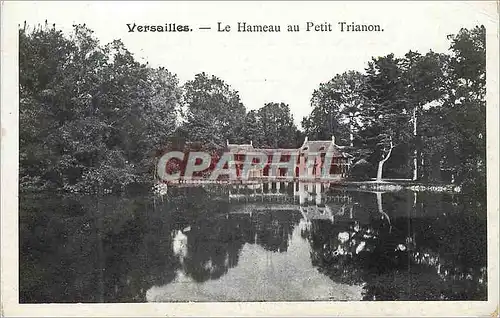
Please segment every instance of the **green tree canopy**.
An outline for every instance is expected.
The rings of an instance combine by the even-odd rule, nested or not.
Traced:
[[[150,182],[154,174],[154,152],[175,129],[177,113],[181,95],[176,77],[163,68],[154,69],[137,62],[120,40],[102,46],[94,37],[91,30],[82,25],[75,25],[72,34],[66,38],[61,31],[45,26],[39,26],[32,31],[22,28],[19,34],[20,70],[20,178],[22,187],[51,188],[73,191],[110,191],[114,189],[122,189],[130,184]]]
[[[206,143],[213,143],[221,147],[229,140],[233,142],[238,142],[242,140],[241,133],[245,116],[246,110],[240,99],[238,92],[231,88],[226,82],[215,76],[202,73],[196,75],[194,80],[188,81],[184,86],[184,102],[187,108],[186,119],[183,129],[189,140]]]

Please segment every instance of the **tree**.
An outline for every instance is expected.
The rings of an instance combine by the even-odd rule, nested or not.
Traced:
[[[383,57],[375,58],[368,64],[364,93],[367,103],[363,110],[362,118],[365,140],[365,144],[372,147],[375,146],[379,157],[378,162],[377,181],[381,181],[383,173],[384,164],[390,159],[395,147],[408,142],[408,115],[406,110],[407,102],[404,92],[402,81],[401,59],[397,58],[392,54]]]
[[[243,125],[242,134],[245,143],[251,142],[256,147],[261,147],[264,143],[265,133],[263,129],[262,125],[258,118],[257,112],[254,110],[250,110],[246,115]]]
[[[25,27],[19,30],[20,60],[20,172],[21,188],[38,190],[48,188],[71,191],[96,192],[122,190],[133,184],[150,184],[153,180],[152,165],[154,161],[153,150],[162,146],[164,139],[174,131],[180,96],[177,79],[165,69],[154,69],[135,61],[133,55],[126,49],[121,41],[117,40],[103,46],[93,36],[93,32],[83,25],[76,25],[68,38],[60,31],[46,26],[29,31]]]
[[[290,111],[289,105],[282,103],[267,103],[257,111],[257,117],[262,129],[265,134],[262,143],[264,147],[281,148],[293,148],[298,146],[295,138],[297,134],[297,128],[294,123],[293,116]]]
[[[303,131],[313,139],[326,139],[333,135],[352,146],[347,149],[356,157],[378,166],[376,176],[379,181],[383,179],[384,169],[389,170],[391,174],[406,178],[412,170],[412,179],[439,182],[448,181],[473,185],[476,181],[485,184],[486,141],[485,112],[485,27],[479,26],[471,30],[461,29],[457,35],[450,35],[450,53],[440,54],[430,51],[424,54],[410,50],[405,56],[400,58],[392,54],[371,59],[363,75],[352,71],[337,75],[314,91],[311,101],[313,108],[310,115],[302,120]],[[442,172],[449,173],[448,177],[442,176]]]
[[[478,26],[471,30],[461,29],[458,34],[449,36],[451,43],[450,49],[452,53],[450,61],[451,72],[449,89],[447,93],[448,97],[443,105],[447,116],[450,135],[457,138],[459,147],[455,148],[459,164],[457,173],[459,179],[479,194],[484,195],[486,182],[486,102],[485,98],[486,90],[486,35],[485,26]]]
[[[221,147],[225,146],[226,140],[237,142],[241,142],[241,131],[246,111],[244,106],[241,102],[237,91],[233,90],[230,86],[218,77],[202,73],[196,75],[194,80],[187,82],[184,86],[184,101],[187,107],[186,121],[183,128],[188,137],[188,140],[206,143],[213,143]]]
[[[350,71],[336,76],[328,82],[320,84],[320,88],[313,92],[311,103],[313,107],[313,111],[308,120],[312,122],[304,122],[308,128],[313,126],[320,130],[318,133],[322,139],[329,139],[333,135],[338,136],[340,140],[345,139],[345,131],[348,131],[348,143],[350,147],[354,147],[354,139],[359,129],[361,110],[365,102],[363,93],[364,77],[360,72]]]
[[[328,140],[334,135],[340,139],[345,139],[345,130],[338,116],[340,107],[339,102],[330,95],[330,91],[326,84],[321,83],[319,89],[314,92],[311,100],[311,104],[313,108],[310,115],[303,118],[301,123],[305,133],[308,137],[314,140]]]
[[[426,110],[422,114],[422,146],[422,158],[429,162],[428,177],[430,181],[439,181],[443,179],[441,171],[451,171],[451,182],[461,183],[474,192],[485,194],[486,174],[485,166],[486,158],[486,121],[485,78],[486,74],[485,61],[485,30],[483,26],[479,26],[471,30],[461,29],[458,34],[449,36],[451,54],[443,58],[442,69],[444,79],[441,85],[441,97],[437,105]]]
[[[445,74],[447,59],[446,54],[438,54],[431,51],[424,56],[417,52],[409,51],[405,56],[402,62],[402,67],[403,73],[402,75],[407,97],[409,102],[407,111],[412,114],[411,121],[413,125],[413,146],[414,150],[413,165],[413,180],[417,180],[419,176],[418,164],[421,151],[421,142],[418,127],[418,118],[422,115],[423,107],[432,103],[437,103],[441,100],[444,88]]]

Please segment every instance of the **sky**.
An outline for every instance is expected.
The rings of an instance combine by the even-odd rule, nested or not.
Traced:
[[[495,11],[495,2],[420,1],[412,2],[365,2],[361,1],[279,2],[197,2],[193,1],[179,2],[86,2],[82,1],[68,2],[6,2],[14,8],[15,19],[20,25],[25,21],[30,25],[42,23],[47,19],[49,24],[55,23],[57,28],[69,32],[75,23],[86,24],[103,44],[120,38],[136,58],[153,66],[163,66],[177,75],[181,84],[193,78],[195,74],[203,72],[218,76],[239,92],[243,104],[249,109],[258,109],[268,102],[283,102],[288,104],[297,124],[311,112],[310,100],[313,92],[322,82],[326,82],[337,74],[350,70],[363,71],[371,58],[393,53],[400,57],[410,50],[424,53],[430,50],[437,52],[447,52],[450,42],[445,38],[449,34],[456,34],[462,27],[471,28],[494,18],[490,13]],[[164,25],[166,23],[187,24],[195,31],[187,33],[148,33],[128,32],[127,23]],[[280,25],[283,31],[279,33],[259,33],[217,32],[217,22],[231,25],[234,31],[238,22],[253,24]],[[371,33],[340,32],[337,22],[379,24],[385,32]],[[332,24],[333,32],[305,32],[305,26],[307,22]],[[302,30],[297,33],[285,32],[287,24],[298,24]],[[212,30],[198,30],[208,25]]]

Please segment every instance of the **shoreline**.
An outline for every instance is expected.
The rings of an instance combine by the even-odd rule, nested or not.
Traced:
[[[165,188],[172,187],[176,188],[191,187],[202,187],[205,185],[226,187],[227,186],[246,186],[259,184],[276,183],[294,183],[301,182],[307,184],[326,184],[333,189],[357,191],[390,192],[396,192],[406,190],[417,192],[432,192],[455,193],[462,193],[462,185],[452,184],[425,183],[409,180],[399,179],[401,180],[386,180],[378,181],[374,180],[360,181],[348,181],[332,180],[331,182],[325,181],[315,181],[311,180],[303,181],[297,181],[273,180],[269,180],[231,181],[192,180],[188,182],[180,182],[165,184],[160,183],[154,187],[156,188],[160,187]]]

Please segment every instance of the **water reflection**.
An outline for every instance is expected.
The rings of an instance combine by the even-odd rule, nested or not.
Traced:
[[[465,196],[409,192],[381,193],[343,191],[324,184],[298,184],[281,182],[272,184],[170,188],[167,196],[162,199],[151,197],[110,197],[38,195],[22,195],[20,202],[20,302],[107,302],[198,301],[366,300],[486,300],[486,213],[484,205]]]

